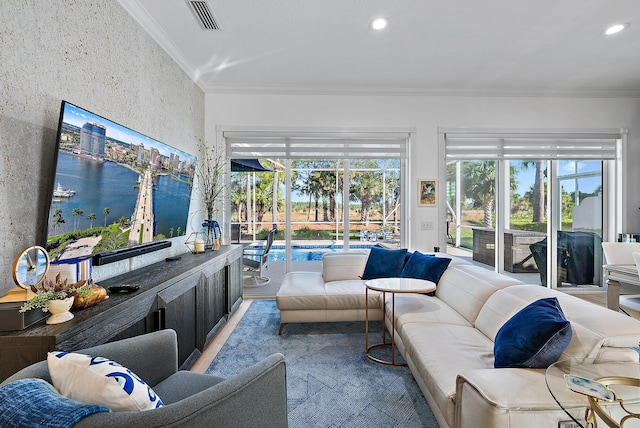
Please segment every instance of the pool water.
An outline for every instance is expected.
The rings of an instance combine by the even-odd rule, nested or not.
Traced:
[[[344,251],[344,245],[297,245],[292,247],[292,261],[321,261],[324,253],[331,252]],[[285,245],[272,245],[268,258],[271,261],[285,261]],[[350,245],[348,249],[367,249],[371,248],[371,245]],[[264,249],[264,246],[252,245],[247,247],[247,249]]]

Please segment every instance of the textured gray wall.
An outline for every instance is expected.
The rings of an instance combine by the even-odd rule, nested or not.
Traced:
[[[55,138],[61,100],[66,100],[187,152],[197,154],[197,142],[204,139],[204,93],[115,0],[0,0],[0,294],[13,287],[11,268],[15,256],[26,246],[44,243],[48,200],[53,187],[54,168],[53,161]],[[148,263],[168,254],[163,253],[103,269],[97,275],[104,277]],[[171,253],[185,252],[187,246],[174,244]]]

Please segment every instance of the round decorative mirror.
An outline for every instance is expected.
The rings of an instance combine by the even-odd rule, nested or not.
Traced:
[[[12,272],[14,281],[20,288],[28,289],[33,285],[39,284],[44,278],[49,268],[50,262],[49,256],[46,250],[40,246],[31,246],[22,251],[16,258],[13,264]]]

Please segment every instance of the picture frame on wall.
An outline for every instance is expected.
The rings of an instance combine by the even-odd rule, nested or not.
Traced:
[[[429,206],[434,207],[436,206],[437,184],[437,179],[418,179],[418,206]]]

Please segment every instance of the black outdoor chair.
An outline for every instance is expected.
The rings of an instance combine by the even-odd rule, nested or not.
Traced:
[[[595,270],[594,265],[596,258],[595,249],[601,247],[601,238],[596,234],[592,232],[575,231],[571,232],[558,231],[557,250],[558,280],[558,284],[565,282],[578,285],[589,284],[587,285],[599,284],[599,279],[595,275]],[[547,259],[547,237],[541,241],[529,245],[530,249],[539,271],[542,285],[546,287],[547,283],[546,261]]]

